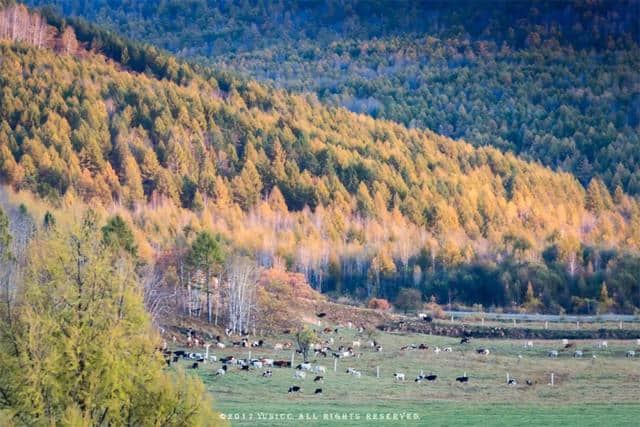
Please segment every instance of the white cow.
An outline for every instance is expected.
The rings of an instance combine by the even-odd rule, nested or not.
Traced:
[[[302,379],[306,378],[306,373],[303,371],[296,370],[294,374],[294,378],[297,379]]]
[[[394,379],[400,381],[405,381],[405,374],[403,373],[394,373]]]
[[[326,367],[324,366],[318,365],[314,367],[314,371],[317,373],[326,373]]]

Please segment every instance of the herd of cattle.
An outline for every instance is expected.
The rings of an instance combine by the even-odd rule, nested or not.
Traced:
[[[257,358],[237,358],[232,355],[220,358],[208,352],[212,344],[198,338],[190,330],[187,337],[187,347],[204,347],[204,353],[181,350],[169,351],[165,342],[163,352],[168,367],[182,359],[188,360],[192,369],[198,369],[202,363],[219,362],[223,365],[215,371],[215,376],[222,376],[230,372],[230,366],[240,371],[260,370],[260,375],[265,378],[270,378],[273,374],[273,368],[292,368],[292,361],[261,357]],[[359,358],[363,355],[362,348],[369,347],[371,352],[383,352],[383,346],[375,340],[365,343],[360,340],[355,340],[346,345],[340,342],[344,340],[336,334],[340,331],[336,328],[325,328],[322,332],[327,338],[321,342],[311,344],[310,348],[316,359],[330,355],[337,359],[352,358]],[[315,384],[322,384],[327,370],[325,365],[313,364],[306,360],[296,365],[293,374],[293,379],[299,381],[305,380],[309,374]],[[222,349],[231,346],[235,348],[265,348],[268,344],[263,340],[251,340],[246,336],[225,345],[221,336],[217,336],[215,347]],[[574,350],[573,357],[582,358],[587,351],[575,349],[575,344],[565,339],[560,350],[549,350],[548,357],[556,358],[568,351]],[[417,350],[449,353],[454,351],[452,347],[430,346],[421,342],[421,344],[410,344],[400,347],[401,351]],[[417,383],[438,381],[438,375],[432,372],[425,374],[421,371],[414,380]],[[292,349],[294,345],[290,342],[278,342],[273,344],[272,348],[277,351]],[[363,375],[360,370],[350,367],[343,372],[358,379]],[[462,384],[471,381],[466,372],[455,378],[455,381]],[[396,372],[392,375],[395,381],[406,381],[407,375],[402,372]],[[475,348],[477,355],[489,356],[491,352],[488,348]],[[289,387],[288,393],[302,393],[302,387],[297,384]],[[465,347],[471,344],[470,337],[462,337],[459,344]],[[627,358],[635,358],[637,350],[628,350],[625,354]],[[608,348],[608,341],[599,341],[598,349]],[[513,386],[517,385],[516,378],[508,378],[507,384]],[[525,341],[524,348],[534,347],[533,341]],[[323,393],[323,388],[315,388],[314,394],[318,395]],[[530,386],[535,383],[528,378],[525,383]],[[299,348],[296,353],[303,354]],[[636,343],[640,346],[640,338]],[[340,344],[332,348],[336,342]],[[336,338],[329,336],[335,334]],[[519,360],[523,357],[518,355]]]

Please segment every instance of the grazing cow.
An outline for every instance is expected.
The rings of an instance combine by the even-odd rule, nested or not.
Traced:
[[[557,358],[559,353],[558,352],[557,350],[551,350],[550,352],[549,350],[548,357],[553,358]]]
[[[263,363],[260,361],[252,361],[251,364],[254,367],[260,369],[263,367]]]
[[[357,341],[353,341],[352,346],[354,348],[359,348],[361,346],[361,342],[359,340]]]
[[[383,347],[381,345],[377,345],[375,348],[376,352],[381,352],[383,351]]]
[[[272,372],[271,370],[267,370],[262,373],[263,378],[264,377],[272,377]]]
[[[434,349],[434,351],[436,354],[441,352],[441,349],[440,348],[436,346]]]
[[[526,347],[532,348],[534,346],[533,341],[529,340],[531,341],[527,341],[525,344],[525,348]]]
[[[431,382],[436,380],[437,379],[437,375],[432,373],[424,377],[426,380]]]
[[[249,366],[248,364],[244,364],[242,365],[241,366],[241,370],[245,371],[249,371]]]
[[[567,339],[563,339],[562,342],[562,344],[566,346],[569,342],[569,340]]]
[[[323,392],[322,388],[316,388],[314,394],[322,394]]]
[[[284,345],[280,343],[276,343],[274,346],[274,350],[283,350],[284,346]]]
[[[302,363],[297,366],[296,365],[296,369],[301,370],[306,370],[308,371],[312,369],[312,365],[309,363],[305,362],[303,363]]]
[[[326,315],[326,313],[322,312],[321,313],[317,313],[316,316],[319,318],[324,318]]]
[[[485,355],[489,355],[491,350],[482,348],[480,349],[476,349],[476,352],[479,354]]]
[[[179,357],[177,356],[173,356],[173,360],[172,358],[173,363],[177,363],[179,359]]]
[[[529,386],[531,386],[535,383],[532,380],[528,379],[527,378],[526,383]]]
[[[273,366],[284,368],[289,367],[291,367],[291,361],[278,360],[280,361],[275,361],[273,362]]]
[[[229,356],[225,358],[221,358],[220,360],[223,364],[232,363],[236,360],[234,357],[235,356]]]
[[[418,349],[423,350],[428,350],[429,348],[429,346],[425,344],[420,344],[418,347]]]
[[[460,342],[460,344],[465,344],[470,342],[470,339],[467,337],[463,337]]]
[[[294,378],[297,379],[305,379],[306,377],[306,373],[303,371],[296,370],[294,373]]]
[[[462,383],[467,383],[469,381],[469,377],[464,372],[463,376],[458,377],[457,376],[456,381]]]
[[[403,373],[394,373],[394,380],[401,381],[405,381],[405,374]]]
[[[345,351],[341,353],[340,357],[349,357],[353,355],[352,351]]]
[[[508,385],[515,386],[517,385],[517,382],[515,378],[510,378],[508,381]]]
[[[301,391],[301,387],[299,386],[293,386],[289,388],[288,391],[289,394],[293,393],[297,393]]]
[[[313,381],[315,382],[322,381],[323,381],[324,377],[323,376],[319,376],[319,375],[315,377]]]
[[[631,350],[627,351],[625,356],[628,358],[632,358],[636,356],[636,352],[634,350]]]
[[[225,344],[221,342],[217,342],[216,346],[221,349],[224,349],[225,348]]]
[[[608,348],[608,342],[606,341],[601,341],[598,346],[600,348]]]
[[[182,350],[177,350],[179,351],[174,351],[174,356],[180,357],[184,357],[186,353]]]
[[[578,350],[574,352],[573,357],[576,358],[582,358],[583,356],[583,352],[584,351]]]
[[[273,367],[274,365],[274,361],[273,359],[269,359],[263,358],[261,361],[264,367]]]
[[[447,347],[443,348],[443,351],[446,352],[450,352],[454,351],[452,349],[452,347]]]
[[[224,365],[216,371],[216,375],[225,375],[227,371],[227,365]]]
[[[356,370],[352,368],[348,368],[346,372],[350,374],[355,377],[361,377],[361,372]]]
[[[575,344],[573,343],[568,343],[563,347],[566,349],[573,347],[574,347]]]
[[[314,367],[314,372],[317,373],[326,373],[326,367],[324,366],[318,365]]]

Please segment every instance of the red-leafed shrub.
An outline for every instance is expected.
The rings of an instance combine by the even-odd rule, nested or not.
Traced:
[[[390,309],[391,308],[391,304],[385,299],[381,298],[373,298],[367,303],[368,308],[386,311]]]

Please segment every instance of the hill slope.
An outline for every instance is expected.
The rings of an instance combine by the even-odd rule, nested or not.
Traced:
[[[603,180],[612,192],[618,186],[630,194],[640,194],[640,77],[636,70],[640,67],[640,2],[636,0],[614,1],[535,1],[485,0],[442,2],[336,0],[271,2],[247,1],[239,2],[106,0],[86,2],[67,0],[30,0],[31,5],[57,5],[65,14],[83,16],[133,38],[146,41],[178,54],[294,90],[315,92],[322,101],[417,127],[425,127],[454,138],[462,138],[477,146],[491,145],[539,161],[555,169],[571,172],[586,186],[594,176]]]
[[[252,254],[266,267],[277,263],[306,274],[317,289],[367,298],[378,295],[393,298],[401,286],[413,286],[438,299],[504,306],[526,302],[527,283],[531,280],[545,310],[579,310],[584,302],[570,297],[597,298],[605,278],[621,309],[640,306],[636,278],[637,259],[615,248],[636,251],[640,242],[638,203],[619,191],[612,196],[601,182],[594,180],[586,191],[571,175],[559,173],[490,148],[478,148],[423,131],[321,105],[311,97],[291,96],[252,82],[240,83],[200,73],[170,57],[146,55],[146,74],[135,73],[103,56],[57,41],[58,51],[0,43],[0,175],[4,182],[19,190],[28,190],[62,208],[76,198],[122,211],[131,221],[150,257],[160,248],[170,247],[192,227],[209,227],[226,235],[238,249]],[[138,62],[144,57],[134,52],[135,45],[124,45]]]

